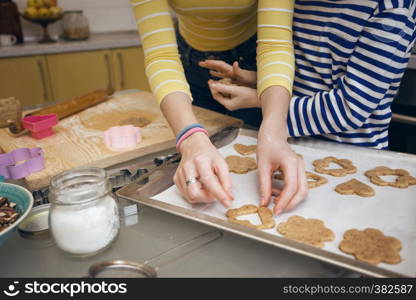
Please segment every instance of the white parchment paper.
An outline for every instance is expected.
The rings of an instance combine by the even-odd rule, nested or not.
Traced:
[[[399,239],[403,245],[401,252],[402,262],[396,265],[392,265],[381,263],[379,267],[416,278],[416,185],[405,189],[377,186],[372,184],[364,174],[365,171],[378,166],[387,166],[393,168],[402,168],[407,170],[416,177],[416,160],[397,156],[373,154],[362,150],[358,147],[352,151],[347,150],[344,152],[316,149],[309,147],[293,145],[294,151],[303,155],[306,163],[306,170],[313,171],[312,161],[329,156],[351,159],[358,169],[357,173],[340,178],[324,175],[329,180],[327,184],[310,190],[307,199],[292,211],[275,217],[277,224],[286,220],[293,215],[298,215],[308,218],[317,218],[323,220],[328,228],[335,232],[335,240],[325,244],[325,250],[353,258],[337,249],[345,231],[352,228],[361,230],[371,227],[379,229],[386,235],[390,235]],[[231,173],[235,199],[231,208],[236,208],[246,204],[259,205],[259,199],[257,171],[252,171],[247,174],[241,175]],[[184,208],[196,210],[205,214],[226,220],[225,214],[226,210],[220,203],[191,205],[181,197],[175,185],[151,198]],[[333,190],[337,184],[345,182],[353,178],[355,178],[373,187],[376,192],[376,196],[368,198],[350,195],[340,195]],[[233,144],[238,143],[249,145],[257,143],[255,138],[240,135],[230,144],[220,149],[221,154],[225,157],[229,155],[239,155],[233,148]],[[250,220],[254,223],[259,221],[257,216],[249,216],[244,219]],[[281,236],[274,228],[265,231],[272,234]],[[255,153],[251,157],[255,158]]]

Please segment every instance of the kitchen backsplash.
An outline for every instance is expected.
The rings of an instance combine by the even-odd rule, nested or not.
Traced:
[[[58,0],[58,5],[64,10],[83,10],[84,13],[89,21],[91,32],[102,32],[121,31],[136,30],[136,25],[129,0]],[[26,40],[31,40],[41,35],[41,27],[26,21],[22,19],[22,24],[25,37]],[[59,35],[61,31],[60,22],[50,25],[50,33],[55,36]],[[15,0],[15,3],[18,5],[19,11],[23,12],[26,7],[27,0]]]

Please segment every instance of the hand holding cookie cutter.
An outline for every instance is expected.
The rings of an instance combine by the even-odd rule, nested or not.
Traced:
[[[112,127],[106,131],[105,131],[104,135],[104,139],[106,146],[112,149],[116,150],[133,147],[137,145],[141,140],[141,131],[139,127],[135,127],[131,125],[126,125],[124,126],[118,126]]]
[[[44,154],[41,148],[35,147],[37,148],[20,148],[13,151],[9,153],[4,154],[0,154],[0,175],[7,179],[20,179],[25,177],[34,172],[42,170],[45,166]],[[21,165],[16,163],[24,161]]]

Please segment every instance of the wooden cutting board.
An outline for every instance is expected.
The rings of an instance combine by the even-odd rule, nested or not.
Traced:
[[[108,167],[140,156],[174,147],[174,136],[166,121],[160,111],[159,107],[152,94],[147,92],[134,92],[117,95],[105,102],[83,111],[76,115],[64,119],[54,128],[55,132],[53,136],[40,140],[33,139],[28,135],[16,138],[9,135],[5,129],[0,129],[0,147],[5,153],[23,147],[40,147],[44,150],[46,166],[44,170],[30,175],[25,179],[29,189],[36,190],[48,186],[51,178],[62,171],[85,165],[103,167]],[[112,151],[105,146],[103,139],[103,132],[112,126],[130,124],[142,127],[142,142],[134,148],[122,151]],[[211,135],[216,133],[227,127],[241,127],[243,121],[194,106],[194,111],[198,119],[207,129]]]

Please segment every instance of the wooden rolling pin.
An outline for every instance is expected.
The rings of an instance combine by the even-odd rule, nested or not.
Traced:
[[[25,116],[34,115],[38,115],[53,114],[53,113],[57,114],[59,120],[72,115],[92,106],[98,104],[107,100],[108,96],[114,93],[113,89],[108,88],[106,89],[101,89],[70,99],[63,101],[51,106],[32,112]]]
[[[114,89],[108,88],[106,89],[99,89],[89,93],[54,104],[42,109],[34,111],[25,115],[26,116],[30,115],[34,116],[50,114],[57,114],[59,120],[77,113],[83,110],[107,100],[110,95],[114,93]],[[10,134],[17,137],[27,133],[28,131],[23,129],[21,122],[21,113],[14,113],[12,117],[10,117],[10,113],[7,114],[8,119],[4,122],[0,124],[0,127],[8,127]],[[10,112],[12,105],[16,106],[16,112],[20,106],[20,102],[14,98],[7,99],[3,99],[4,105],[0,102],[0,116],[6,115],[6,112]],[[10,103],[13,99],[15,103]],[[9,101],[9,104],[5,101]]]

